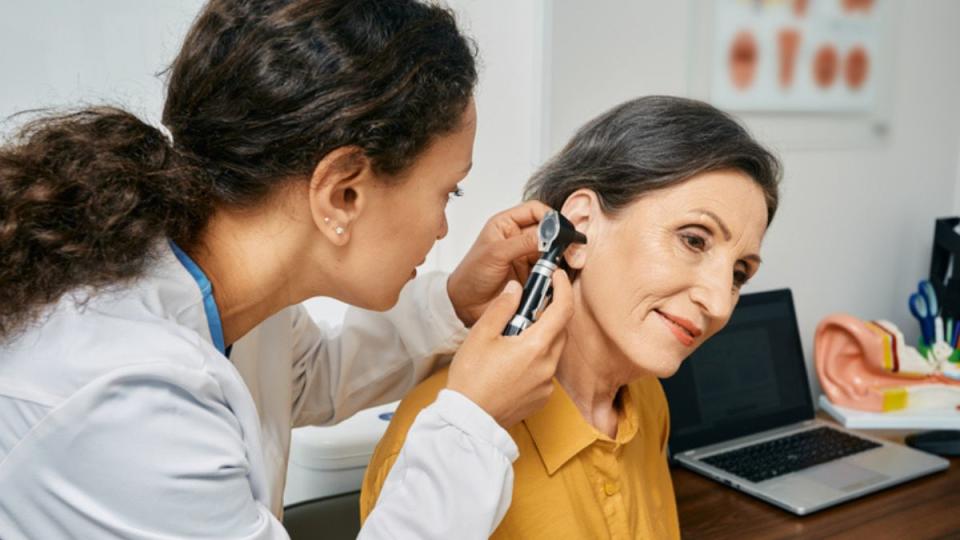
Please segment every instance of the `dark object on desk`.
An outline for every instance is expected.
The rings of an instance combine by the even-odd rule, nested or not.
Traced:
[[[948,316],[957,319],[960,315],[960,273],[955,269],[960,269],[960,235],[954,230],[960,223],[960,217],[936,219],[929,278],[933,286],[940,305],[940,314],[945,320]]]
[[[960,222],[960,217],[938,218],[935,223],[934,239],[931,258],[929,279],[933,286],[940,305],[940,316],[945,319],[949,317],[957,320],[960,315],[960,271],[960,234],[956,230]],[[916,449],[943,456],[960,456],[960,431],[952,430],[944,430],[919,433],[907,437],[904,443]]]
[[[782,290],[742,295],[727,326],[688,358],[673,377],[663,381],[671,416],[670,452],[676,462],[705,476],[801,516],[949,467],[947,460],[839,427],[829,427],[815,419],[791,291]]]
[[[905,438],[905,443],[910,446],[919,450],[943,456],[948,456],[953,457],[960,456],[960,431],[952,430],[940,430],[919,433],[910,435]]]

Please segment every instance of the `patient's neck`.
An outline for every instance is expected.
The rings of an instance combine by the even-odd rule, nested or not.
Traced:
[[[620,388],[638,377],[635,368],[609,340],[599,328],[589,309],[577,300],[576,294],[574,314],[568,326],[568,338],[559,362],[556,376],[558,381],[571,398],[584,418],[599,431],[612,438],[616,437],[619,415],[616,398]]]

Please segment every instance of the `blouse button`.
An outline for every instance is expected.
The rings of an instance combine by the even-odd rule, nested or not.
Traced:
[[[611,496],[615,494],[619,491],[619,487],[616,483],[610,482],[604,483],[604,491],[606,495]]]

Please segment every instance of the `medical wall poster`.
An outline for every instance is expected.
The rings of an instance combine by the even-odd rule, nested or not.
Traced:
[[[879,81],[878,72],[883,69],[885,58],[880,54],[884,28],[883,14],[886,2],[882,0],[717,0],[714,6],[713,50],[710,99],[719,108],[738,111],[868,112],[876,108]]]

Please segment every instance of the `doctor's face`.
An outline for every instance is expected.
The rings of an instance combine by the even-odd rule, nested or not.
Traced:
[[[359,295],[363,297],[362,307],[379,310],[389,309],[395,304],[403,286],[416,276],[416,267],[422,264],[436,241],[445,237],[448,232],[446,210],[450,198],[457,196],[458,186],[470,170],[477,122],[475,105],[472,99],[463,114],[460,124],[454,131],[435,138],[431,143],[399,177],[387,180],[378,187],[379,194],[371,200],[371,215],[376,217],[366,222],[364,237],[373,240],[366,259],[360,266],[359,272],[366,273],[365,288]]]
[[[767,221],[767,208],[762,190],[751,178],[737,171],[716,171],[701,174],[679,184],[646,194],[611,217],[601,213],[587,225],[588,244],[584,248],[582,268],[575,285],[576,296],[575,316],[578,332],[571,332],[571,339],[597,339],[617,371],[626,371],[628,381],[649,373],[663,378],[672,375],[688,355],[726,324],[739,297],[741,285],[756,273],[760,263],[759,252]]]

